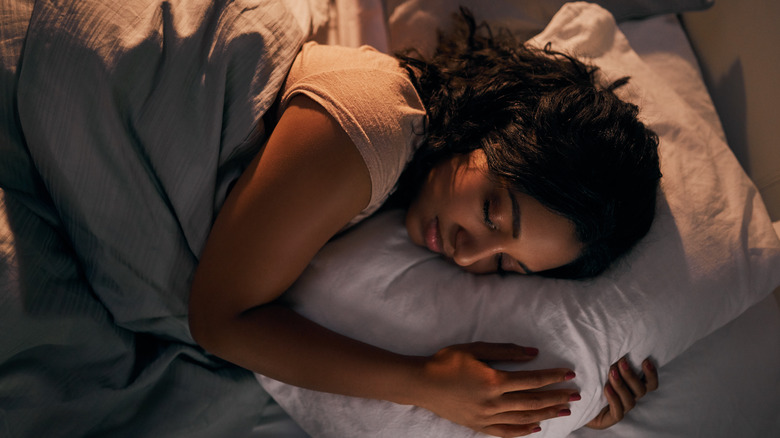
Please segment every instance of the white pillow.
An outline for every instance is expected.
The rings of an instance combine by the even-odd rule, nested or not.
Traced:
[[[411,47],[422,49],[423,53],[433,49],[435,42],[435,33],[433,29],[447,29],[452,22],[451,16],[458,12],[459,6],[464,6],[475,12],[478,18],[515,31],[526,36],[531,36],[541,31],[559,9],[565,4],[567,0],[537,0],[529,1],[507,0],[460,0],[456,2],[448,0],[386,0],[386,8],[389,25],[389,37],[393,51]],[[613,14],[617,21],[641,18],[656,15],[706,9],[714,5],[714,0],[592,0]]]
[[[641,105],[643,118],[659,135],[663,179],[656,220],[649,234],[627,258],[597,279],[581,282],[517,276],[507,277],[469,275],[408,241],[403,226],[403,212],[389,212],[372,219],[325,247],[287,296],[300,313],[343,334],[394,351],[410,354],[430,354],[450,344],[473,341],[511,342],[540,348],[539,358],[515,368],[573,367],[578,376],[570,384],[579,387],[583,399],[572,404],[572,416],[543,422],[541,436],[563,436],[585,424],[606,404],[601,393],[610,364],[627,353],[635,364],[649,355],[661,366],[765,297],[780,283],[780,244],[758,193],[718,134],[635,54],[607,11],[589,3],[575,3],[564,6],[534,42],[539,46],[551,41],[554,49],[567,51],[600,66],[608,78],[633,77],[623,96]],[[312,392],[258,376],[260,382],[306,431],[316,437],[373,436],[472,437],[473,433],[418,407]]]

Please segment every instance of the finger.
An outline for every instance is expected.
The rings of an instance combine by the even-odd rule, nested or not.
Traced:
[[[503,424],[494,424],[477,431],[489,435],[503,437],[516,437],[529,435],[541,431],[541,426],[538,424],[525,424],[521,425]]]
[[[617,394],[622,404],[622,408],[625,413],[631,410],[635,404],[635,397],[628,386],[624,382],[618,370],[617,365],[613,365],[610,369],[609,376],[609,381],[613,389]]]
[[[468,344],[463,347],[478,359],[484,361],[526,361],[535,358],[538,354],[538,349],[531,347],[525,347],[510,343],[498,343],[477,342]]]
[[[608,405],[602,409],[596,417],[586,424],[586,427],[599,430],[607,428],[616,423],[610,416],[610,409]]]
[[[576,376],[572,370],[565,368],[528,371],[504,371],[503,374],[505,378],[505,392],[523,391],[541,388],[551,384],[558,383],[574,379]]]
[[[611,383],[606,383],[604,393],[607,399],[609,412],[607,416],[605,416],[605,423],[608,423],[603,427],[608,427],[618,422],[623,419],[625,412],[621,398],[615,390]]]
[[[648,391],[653,391],[657,389],[659,385],[658,373],[657,370],[650,360],[649,358],[642,362],[642,366],[645,376],[645,384]]]
[[[514,424],[519,425],[536,423],[553,418],[571,416],[571,411],[566,403],[536,410],[524,410],[503,412],[490,417],[488,421],[495,424]]]
[[[607,383],[604,388],[604,394],[609,404],[599,412],[599,414],[586,425],[587,427],[600,430],[608,428],[622,420],[624,413],[621,402],[619,397],[612,387],[610,383]]]
[[[558,405],[566,405],[571,402],[577,401],[581,399],[580,394],[575,390],[570,390],[562,389],[549,391],[517,392],[506,393],[501,397],[497,406],[500,412],[523,411],[531,411],[543,409]]]
[[[618,361],[618,368],[623,380],[634,395],[634,399],[638,400],[644,396],[647,392],[646,384],[641,380],[631,367],[627,359],[624,357]]]

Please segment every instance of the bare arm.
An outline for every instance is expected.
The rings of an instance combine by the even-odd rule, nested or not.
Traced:
[[[190,323],[193,336],[206,349],[238,365],[293,384],[320,390],[400,401],[397,382],[410,380],[397,374],[411,372],[411,360],[337,335],[272,302],[296,280],[319,249],[369,203],[371,185],[368,172],[360,155],[347,135],[325,111],[309,98],[295,97],[262,151],[236,184],[214,225],[194,278],[190,300]]]
[[[431,357],[412,357],[393,353],[336,334],[274,302],[295,281],[321,247],[368,204],[371,191],[370,177],[361,156],[347,135],[323,108],[306,97],[296,97],[285,111],[263,151],[242,175],[225,203],[212,230],[193,281],[190,300],[190,329],[196,341],[209,351],[240,366],[284,382],[316,390],[423,406],[450,420],[484,432],[519,435],[530,433],[540,420],[558,416],[576,390],[560,390],[530,393],[517,392],[537,388],[567,379],[568,369],[510,373],[491,369],[482,360],[527,360],[534,357],[523,348],[509,345],[470,344],[448,348]]]

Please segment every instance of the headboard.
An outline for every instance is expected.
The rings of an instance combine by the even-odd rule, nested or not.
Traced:
[[[780,221],[780,141],[777,136],[780,120],[777,106],[780,101],[780,85],[776,82],[780,76],[780,31],[776,21],[780,16],[780,2],[761,0],[717,0],[712,8],[702,11],[683,13],[682,19],[702,67],[705,80],[712,96],[730,145],[745,170],[759,189],[773,221]]]

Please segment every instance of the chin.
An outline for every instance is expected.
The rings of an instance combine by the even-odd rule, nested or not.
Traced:
[[[415,245],[422,246],[422,231],[420,228],[420,221],[415,219],[415,215],[410,211],[412,210],[407,210],[405,216],[405,228],[410,239]]]

